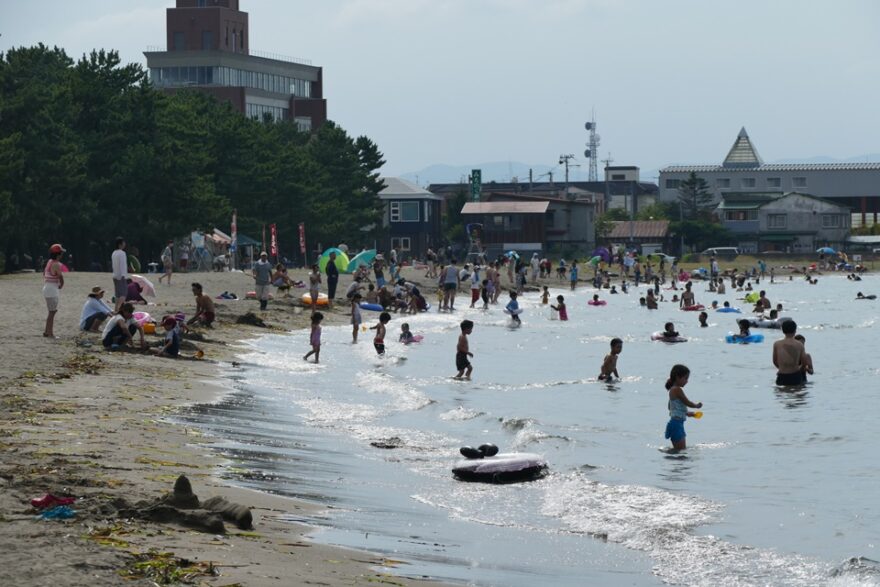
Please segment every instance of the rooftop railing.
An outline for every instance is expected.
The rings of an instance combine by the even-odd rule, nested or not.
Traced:
[[[254,50],[250,50],[248,55],[285,62],[313,66],[312,61],[308,59],[299,58],[276,53]],[[145,48],[147,52],[167,52],[166,48],[159,46],[149,45]]]

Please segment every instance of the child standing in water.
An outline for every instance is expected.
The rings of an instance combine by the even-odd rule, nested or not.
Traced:
[[[373,341],[378,355],[383,356],[385,352],[384,338],[386,334],[386,325],[391,319],[389,312],[381,312],[379,319],[379,324],[370,328],[376,330],[376,334]]]
[[[549,292],[548,286],[544,285],[546,286],[543,286],[543,290],[541,299],[541,303],[546,306],[549,302],[550,293]]]
[[[352,333],[353,339],[352,344],[357,344],[358,332],[362,323],[362,317],[359,304],[360,304],[362,297],[360,293],[355,293],[351,299],[351,316],[352,314],[351,323],[353,328]]]
[[[521,319],[518,317],[521,311],[517,299],[517,293],[511,290],[510,294],[510,300],[506,306],[505,311],[510,315],[512,319],[517,325],[521,325]]]
[[[806,374],[812,375],[814,372],[812,359],[809,353],[804,352],[803,357],[803,365],[802,369],[804,376],[804,381],[806,384]],[[805,346],[805,336],[798,334],[793,338],[798,341]]]
[[[557,298],[557,305],[551,305],[551,308],[558,313],[559,320],[566,321],[568,320],[566,306],[564,302],[564,296],[558,294]]]
[[[694,412],[687,412],[687,407],[698,409],[702,407],[702,403],[693,403],[688,399],[683,390],[684,386],[688,383],[690,371],[686,366],[677,363],[671,370],[669,378],[665,384],[668,391],[668,407],[670,419],[666,427],[665,438],[670,439],[675,451],[686,449],[686,436],[684,425],[686,418],[695,416]]]
[[[471,375],[473,368],[469,360],[474,355],[469,350],[469,344],[467,336],[472,333],[474,324],[471,320],[464,320],[460,323],[461,333],[458,339],[456,351],[456,367],[459,373],[453,378],[461,380],[461,379],[470,380]]]
[[[617,360],[618,356],[622,351],[622,347],[623,341],[619,338],[614,338],[610,343],[611,351],[605,358],[601,368],[601,371],[598,377],[599,381],[610,381],[615,377],[620,378],[617,368]]]
[[[576,261],[573,261],[569,271],[570,283],[570,288],[573,292],[575,290],[578,279],[578,269]]]
[[[405,344],[409,344],[415,341],[414,336],[411,331],[408,323],[403,323],[401,326],[401,333],[399,337],[399,341]]]
[[[311,324],[310,343],[312,347],[312,351],[310,351],[302,358],[307,361],[311,355],[315,355],[315,363],[319,363],[319,358],[321,342],[321,328],[320,324],[323,319],[323,315],[319,312],[314,312],[311,317]]]
[[[487,310],[490,302],[491,296],[489,289],[491,282],[489,279],[484,279],[482,282],[482,287],[480,291],[480,296],[483,303],[482,310]]]

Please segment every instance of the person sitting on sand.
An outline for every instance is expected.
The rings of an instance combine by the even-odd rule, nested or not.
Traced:
[[[105,319],[113,314],[113,309],[103,301],[104,290],[101,287],[97,286],[92,288],[84,305],[82,310],[80,324],[80,330],[91,332],[99,332],[101,325]]]
[[[196,300],[196,314],[186,322],[190,325],[197,323],[211,328],[215,318],[215,309],[214,302],[211,297],[204,293],[202,285],[196,282],[191,284],[192,292]]]
[[[622,351],[623,341],[619,338],[613,338],[610,343],[611,352],[604,359],[598,378],[601,381],[610,381],[615,377],[620,379],[620,376],[617,370],[617,362],[618,356]]]
[[[374,304],[378,303],[378,293],[374,284],[369,282],[367,291],[363,296],[366,303]]]
[[[284,297],[286,298],[290,297],[290,291],[292,284],[287,272],[287,268],[281,263],[277,263],[271,277],[272,284],[278,289],[279,293],[284,292]]]
[[[134,310],[134,305],[128,302],[124,302],[120,309],[120,313],[108,320],[104,327],[102,334],[102,343],[105,348],[115,350],[121,347],[133,343],[133,336],[135,332],[139,332],[140,344],[140,348],[146,348],[144,337],[143,327],[133,318]]]
[[[138,282],[134,281],[130,278],[127,278],[127,288],[126,301],[133,303],[140,303],[147,304],[148,302],[142,296],[143,287]]]
[[[152,352],[158,356],[178,358],[180,349],[180,334],[177,325],[176,319],[172,316],[165,316],[160,324],[165,330],[165,336],[163,346],[159,348],[151,349]]]

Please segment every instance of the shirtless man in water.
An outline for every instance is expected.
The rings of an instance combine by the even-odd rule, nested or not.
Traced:
[[[799,385],[805,382],[804,371],[805,349],[803,344],[795,339],[797,326],[794,320],[783,321],[781,329],[785,337],[775,342],[773,346],[773,363],[778,369],[776,381],[777,385],[784,386]]]
[[[686,282],[685,290],[682,294],[680,301],[680,307],[689,307],[695,305],[695,297],[692,291],[692,282]]]

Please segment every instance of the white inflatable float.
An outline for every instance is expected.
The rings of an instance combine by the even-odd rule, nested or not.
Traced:
[[[452,469],[454,475],[458,480],[473,482],[498,483],[508,483],[533,480],[541,477],[547,472],[547,463],[540,455],[529,453],[497,453],[498,448],[493,445],[481,445],[478,450],[471,447],[463,447],[460,452],[467,458],[456,463]]]

